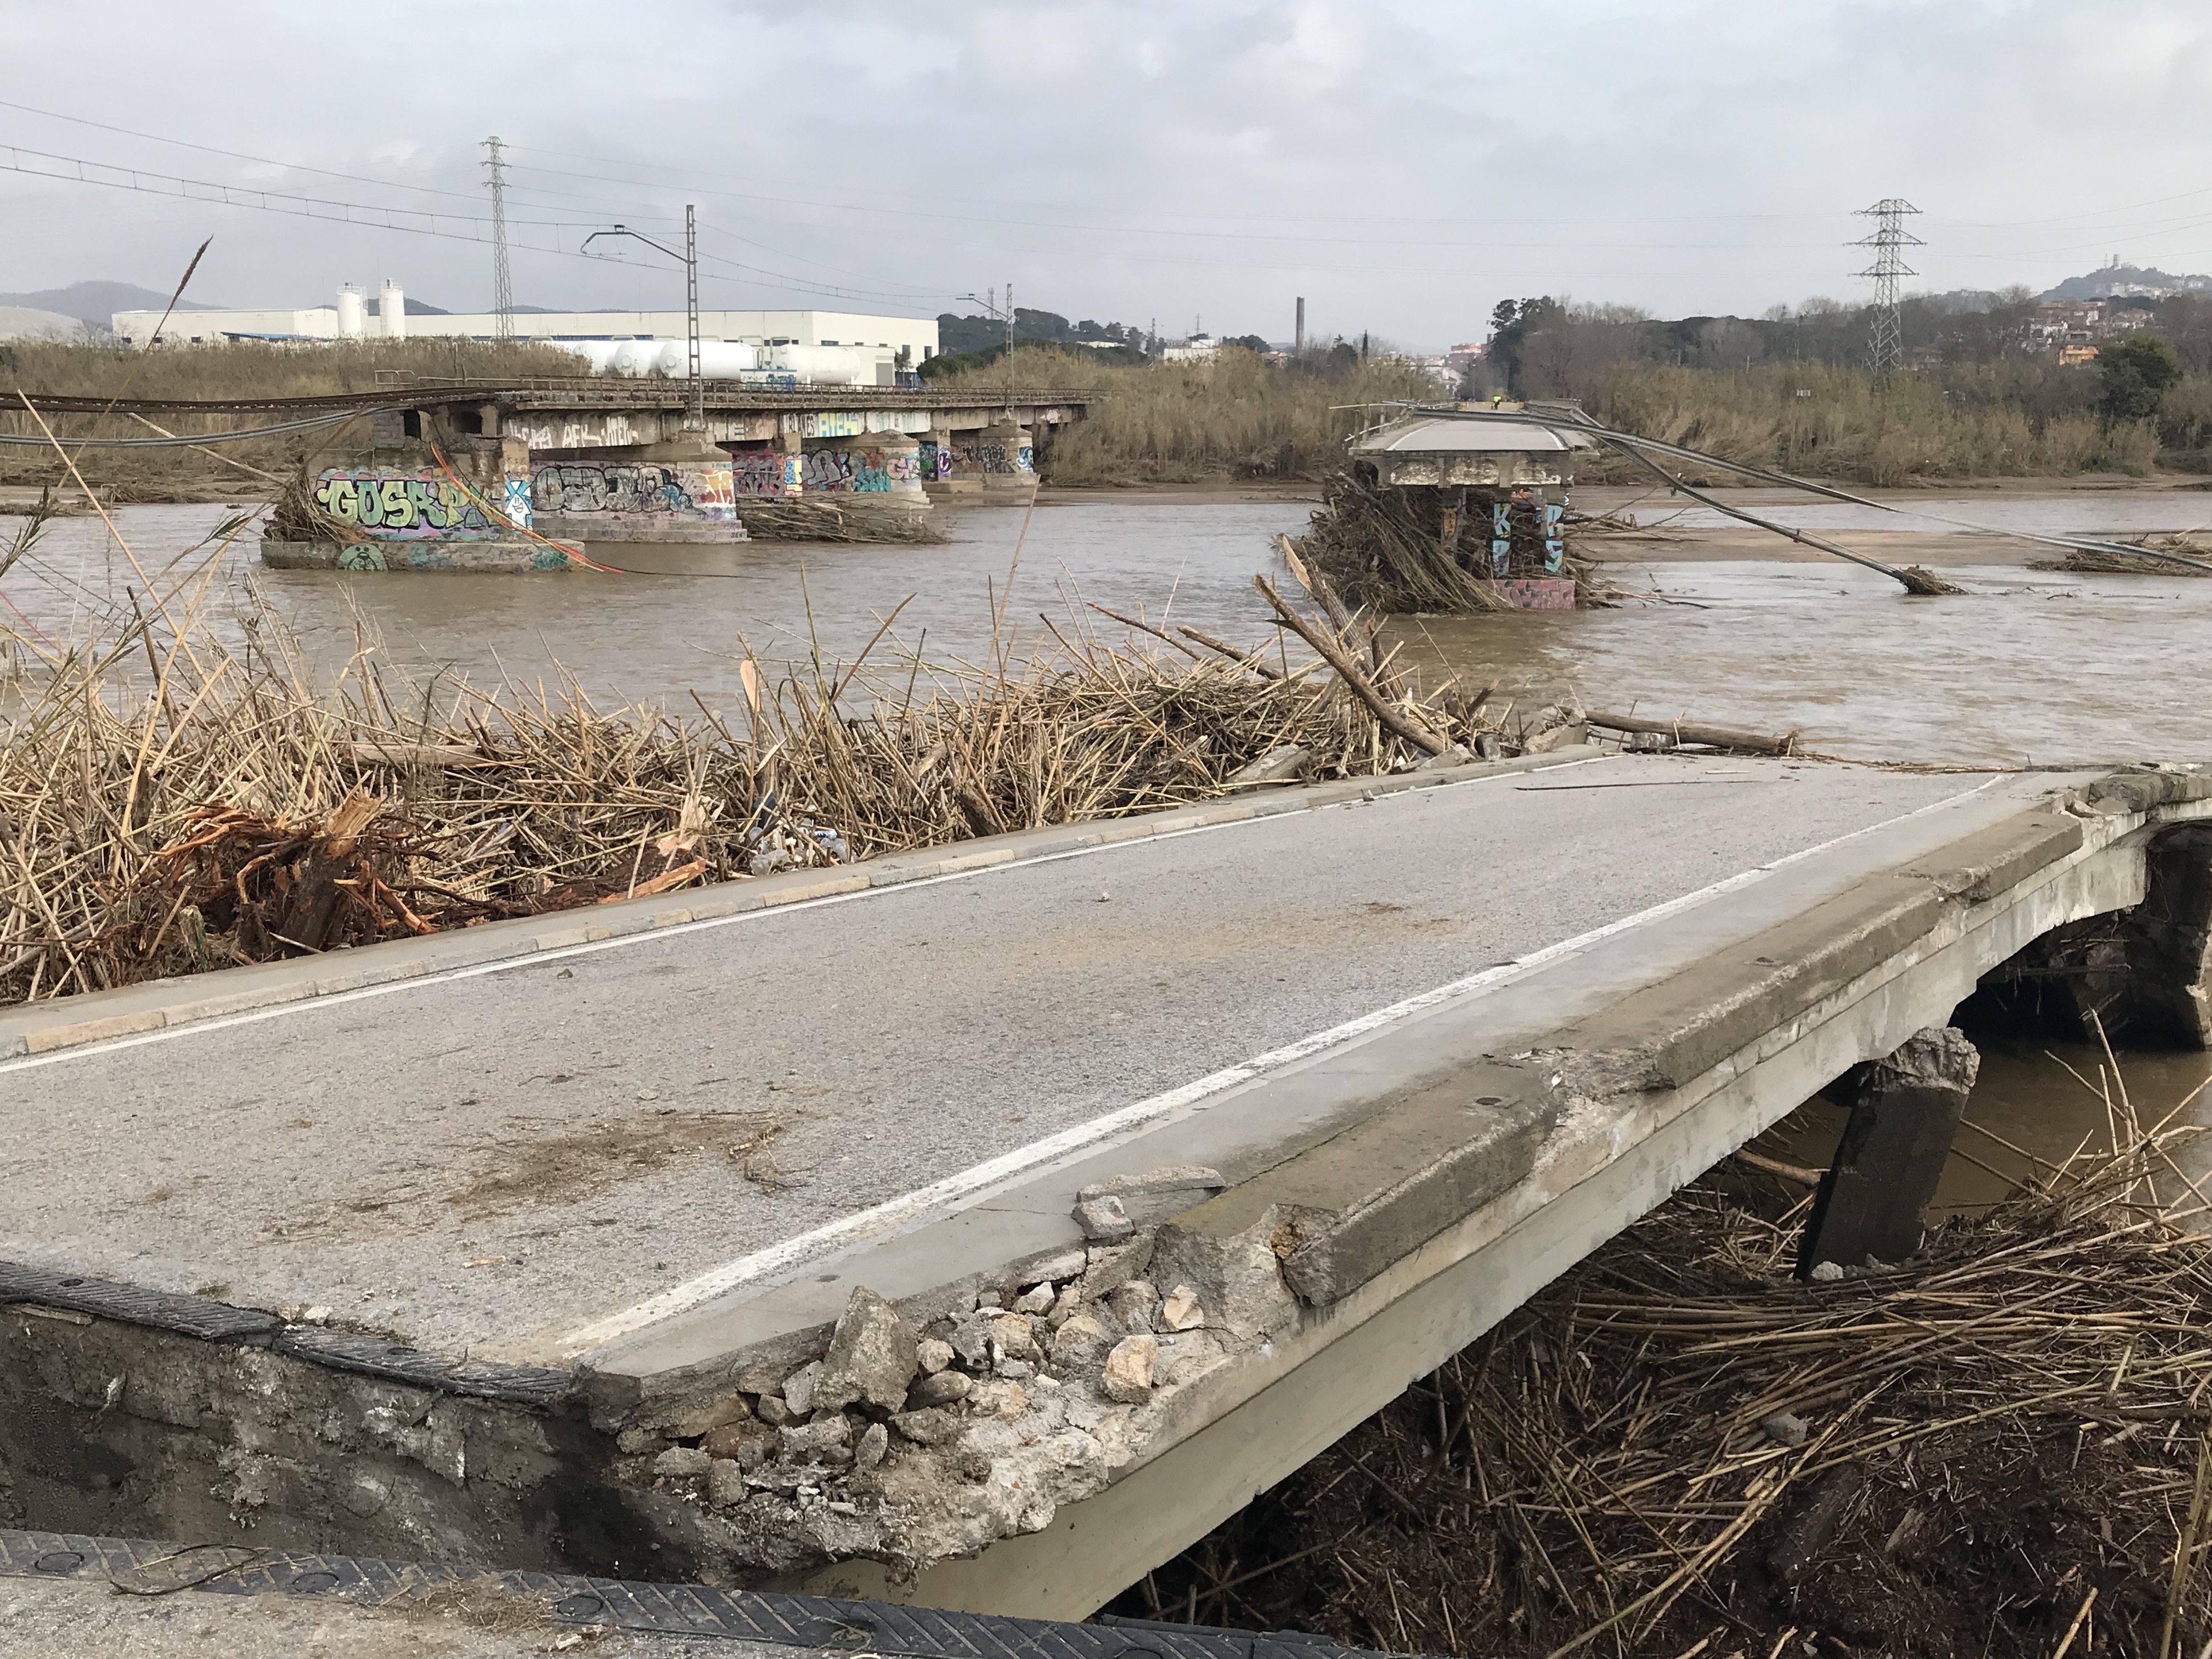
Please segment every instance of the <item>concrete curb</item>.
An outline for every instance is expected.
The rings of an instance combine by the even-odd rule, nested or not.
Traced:
[[[1491,1132],[1537,1115],[1548,1093],[1555,1120],[1563,1092],[1599,1100],[1682,1089],[1748,1048],[1763,1033],[1790,1024],[1937,930],[1947,919],[2014,889],[2083,848],[2086,839],[2080,821],[2039,806],[1965,836],[1763,931],[1539,1042],[1518,1083],[1505,1069],[1477,1067],[1437,1091]],[[1308,1304],[1326,1306],[1478,1207],[1463,1199],[1466,1178],[1443,1161],[1414,1176],[1377,1182],[1334,1214],[1306,1212],[1299,1246],[1285,1261],[1285,1276]],[[1295,1166],[1330,1158],[1334,1143],[1323,1142],[1263,1175],[1255,1186],[1292,1191],[1301,1183]],[[1388,1105],[1346,1133],[1386,1142],[1406,1106]],[[1533,1148],[1506,1160],[1533,1167]],[[1504,1171],[1493,1191],[1527,1170]]]
[[[229,969],[25,1006],[0,1017],[0,1060],[40,1054],[194,1022],[450,972],[524,960],[548,951],[640,936],[786,905],[1022,863],[1402,793],[1508,775],[1598,758],[1607,751],[1587,744],[1530,757],[1249,793],[1195,806],[960,842],[842,866],[733,880],[673,896],[621,901],[298,959]]]
[[[438,1355],[379,1336],[295,1322],[262,1310],[0,1260],[0,1305],[48,1308],[173,1333],[205,1341],[268,1348],[320,1366],[448,1394],[548,1408],[568,1395],[574,1382],[568,1371]]]
[[[664,1583],[492,1567],[447,1565],[302,1551],[156,1542],[0,1528],[0,1578],[33,1578],[150,1600],[181,1592],[309,1602],[346,1601],[373,1610],[420,1608],[453,1587],[466,1585],[477,1599],[496,1604],[515,1626],[544,1633],[620,1632],[636,1635],[751,1643],[816,1654],[890,1653],[920,1659],[1384,1659],[1303,1632],[1268,1632],[1147,1622],[1133,1632],[1107,1620],[1084,1624],[945,1611],[848,1599],[726,1589],[700,1583]],[[419,1626],[406,1650],[422,1651]],[[700,1651],[688,1644],[669,1653]]]

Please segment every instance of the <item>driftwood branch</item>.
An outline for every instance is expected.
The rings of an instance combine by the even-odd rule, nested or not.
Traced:
[[[1821,1172],[1762,1154],[1747,1148],[1739,1148],[1734,1155],[1736,1159],[1747,1166],[1803,1185],[1818,1187],[1822,1179]]]
[[[1306,564],[1289,535],[1278,533],[1278,548],[1290,573],[1322,605],[1339,635],[1347,641],[1358,641],[1365,649],[1370,668],[1379,674],[1382,665],[1376,629],[1370,618],[1363,625],[1339,596],[1326,578]]]
[[[1178,625],[1180,631],[1189,638],[1259,675],[1262,678],[1273,680],[1283,678],[1280,672],[1266,665],[1261,657],[1268,647],[1263,646],[1251,652],[1244,652],[1226,642],[1188,625]]]
[[[1454,745],[1408,715],[1404,710],[1389,702],[1337,642],[1327,637],[1284,600],[1264,575],[1254,576],[1255,586],[1284,622],[1329,665],[1387,730],[1432,756],[1448,753]]]
[[[1798,734],[1795,730],[1778,736],[1721,726],[1588,711],[1584,717],[1588,725],[1616,732],[1663,734],[1673,738],[1675,741],[1760,754],[1787,756],[1796,752]]]
[[[1203,660],[1190,647],[1160,628],[1115,611],[1094,601],[1086,601],[1091,609],[1119,623],[1160,639],[1194,660]]]

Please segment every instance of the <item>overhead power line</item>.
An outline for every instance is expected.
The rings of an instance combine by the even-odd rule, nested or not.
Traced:
[[[475,192],[452,190],[435,185],[371,176],[264,156],[52,111],[8,100],[0,100],[0,109],[10,109],[46,118],[66,122],[94,130],[293,172],[358,183],[400,192],[426,194],[476,204],[483,199]],[[563,201],[580,204],[589,210],[587,217],[579,220],[525,221],[521,222],[560,228],[573,228],[619,216],[632,222],[678,222],[676,216],[642,213],[634,205],[617,205],[600,198],[568,191],[546,191],[514,181],[513,162],[506,159],[505,151],[512,147],[502,144],[500,160],[504,187],[494,192],[495,199],[511,194],[550,196]],[[216,191],[226,187],[192,180],[176,180],[167,175],[145,173],[144,177]],[[495,246],[499,242],[498,226],[502,216],[502,201],[495,199],[490,238]],[[768,248],[769,252],[807,264],[819,264],[787,250]],[[76,165],[106,168],[114,172],[141,173],[144,171],[87,161]],[[916,298],[941,298],[948,296],[928,290],[908,289]],[[639,181],[611,179],[606,181],[636,188]],[[52,161],[71,161],[42,152],[25,151]],[[862,291],[841,284],[835,286],[856,295]],[[876,290],[877,297],[889,297],[890,289]],[[385,210],[363,206],[362,212],[380,212]],[[807,278],[791,277],[792,283],[804,284]],[[501,310],[512,300],[495,301]],[[440,216],[431,216],[471,218],[471,215]],[[801,286],[793,291],[815,291],[811,288]],[[561,252],[556,249],[526,249],[539,252]],[[112,182],[106,179],[87,179],[83,182]],[[752,246],[765,247],[769,245],[753,242]],[[35,173],[40,170],[15,168]]]
[[[492,245],[499,228],[496,221],[459,214],[397,209],[256,190],[62,155],[0,143],[0,169],[48,180],[132,191],[182,201],[276,213],[325,222]],[[747,264],[742,279],[750,286],[830,298],[916,300],[952,298],[951,291],[896,295],[814,281]],[[506,224],[544,230],[584,230],[592,221],[507,220]],[[566,258],[585,258],[574,247],[520,242],[524,251]],[[736,262],[717,258],[714,261],[737,270]]]
[[[441,196],[472,202],[478,199],[473,193],[321,168],[306,164],[280,161],[183,139],[159,135],[0,99],[0,107],[115,134],[270,167],[392,189]]]
[[[0,168],[55,180],[130,189],[210,204],[250,208],[377,228],[451,236],[462,234],[462,226],[472,229],[466,240],[488,240],[490,222],[476,216],[353,203],[282,191],[264,191],[55,154],[11,144],[0,144]],[[580,221],[535,220],[520,222],[535,228],[562,229],[580,228]]]

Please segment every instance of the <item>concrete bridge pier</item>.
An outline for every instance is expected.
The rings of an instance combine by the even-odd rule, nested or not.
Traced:
[[[1932,1200],[1978,1070],[1979,1054],[1962,1032],[1948,1025],[1923,1029],[1883,1059],[1854,1066],[1832,1090],[1851,1114],[1840,1144],[1819,1188],[1800,1249],[1797,1276],[1808,1279],[1823,1262],[1856,1268],[1872,1259],[1893,1265],[1917,1253]]]
[[[779,431],[773,441],[772,447],[781,458],[782,495],[787,498],[796,499],[804,493],[803,481],[804,467],[802,434],[794,428]]]
[[[2036,940],[1987,977],[1978,994],[1984,1011],[2008,1023],[2093,1042],[2099,1027],[2114,1041],[2201,1049],[2212,1047],[2212,825],[2188,823],[2165,830],[2145,848],[2145,896],[2137,906],[2064,924]]]
[[[2143,885],[2139,903],[2065,922],[2036,939],[1986,976],[1975,993],[1978,1012],[2007,1022],[2093,1042],[2099,1036],[2196,1048],[2212,1048],[2212,823],[2172,826],[2150,839],[2142,849]],[[1824,1262],[1856,1267],[1869,1257],[1896,1263],[1917,1251],[1925,1217],[1978,1070],[1979,1055],[1962,1032],[1948,1025],[1922,1030],[1883,1059],[1855,1066],[1826,1091],[1851,1113],[1842,1141],[1818,1191],[1798,1256],[1800,1278]]]
[[[855,447],[880,453],[886,486],[881,492],[871,492],[871,505],[908,513],[927,513],[930,505],[920,477],[920,441],[913,434],[890,429],[852,441]]]
[[[2145,901],[2127,915],[2123,930],[2126,970],[2113,1008],[2120,1028],[2140,1039],[2165,1041],[2195,1048],[2212,1048],[2212,827],[2196,823],[2170,830],[2153,842],[2147,854],[2148,884]]]
[[[1026,495],[1035,483],[1031,432],[1009,416],[982,429],[977,447],[985,494]]]

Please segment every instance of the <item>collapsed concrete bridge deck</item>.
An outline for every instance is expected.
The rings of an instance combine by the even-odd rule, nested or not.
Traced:
[[[2212,810],[2212,777],[2184,770],[1921,775],[1809,763],[1614,757],[1580,749],[1529,761],[1283,792],[1115,823],[1047,830],[930,852],[18,1011],[0,1024],[0,1103],[18,1151],[0,1232],[0,1299],[29,1309],[0,1347],[0,1449],[22,1525],[191,1537],[250,1517],[272,1542],[538,1567],[760,1582],[1003,1613],[1079,1617],[1282,1477],[1621,1227],[1847,1069],[1944,1020],[1985,974],[2064,923],[2142,902],[2156,838]]]

